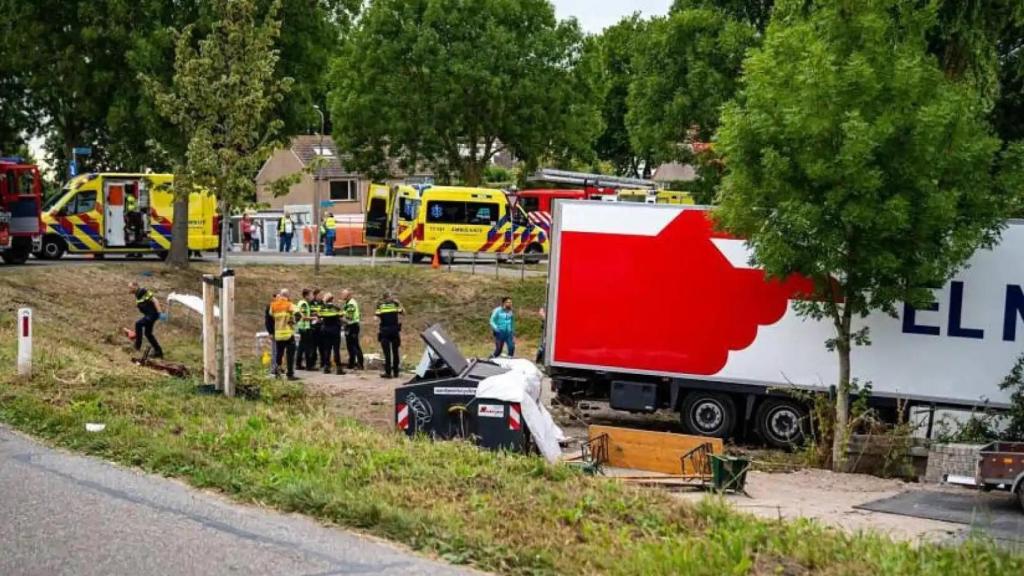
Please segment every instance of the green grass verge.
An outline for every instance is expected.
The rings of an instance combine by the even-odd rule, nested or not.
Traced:
[[[601,478],[591,478],[532,457],[481,451],[465,443],[410,440],[396,434],[383,434],[334,414],[324,401],[304,395],[300,386],[262,381],[263,395],[257,402],[195,395],[193,381],[164,378],[126,364],[124,352],[111,343],[118,319],[97,318],[98,325],[69,322],[67,316],[46,317],[51,308],[63,315],[58,287],[40,285],[32,294],[38,308],[36,377],[25,382],[14,377],[13,300],[0,313],[0,420],[55,444],[221,491],[237,499],[302,513],[385,537],[453,561],[507,574],[961,574],[1024,574],[1024,560],[978,539],[950,547],[898,543],[873,534],[845,534],[808,521],[773,523],[738,514],[717,500],[690,506],[658,491],[629,487]],[[197,343],[181,327],[167,329],[180,354],[191,359]],[[92,311],[115,309],[122,290],[88,295]],[[478,320],[486,298],[476,304],[428,313]],[[345,275],[345,282],[367,287],[378,280],[363,272]],[[417,273],[387,272],[384,281],[427,281]],[[104,433],[88,434],[83,425],[93,420],[107,423]],[[7,284],[7,294],[26,298],[20,282]],[[442,289],[465,290],[469,288],[433,278]],[[504,291],[504,286],[488,285],[484,291]],[[471,338],[471,328],[453,328]],[[486,335],[473,342],[485,347]]]

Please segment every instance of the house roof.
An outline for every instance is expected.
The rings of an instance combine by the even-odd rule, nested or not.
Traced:
[[[657,182],[690,181],[697,179],[696,171],[693,166],[689,164],[683,164],[676,162],[662,164],[655,169],[652,179]]]
[[[361,175],[348,169],[345,165],[351,159],[351,155],[346,153],[339,153],[336,145],[331,137],[324,135],[322,141],[325,154],[328,158],[328,165],[322,171],[324,179],[334,179],[359,178]],[[304,167],[309,165],[318,154],[318,149],[321,144],[321,137],[317,135],[300,135],[294,137],[291,142],[290,149]],[[397,160],[390,160],[389,165],[389,171],[393,177],[424,176],[433,176],[432,171],[420,164],[411,174],[401,169]]]
[[[293,137],[290,148],[305,168],[321,153],[327,158],[328,162],[321,172],[324,179],[337,179],[358,177],[357,173],[348,171],[344,165],[346,160],[351,159],[350,155],[340,154],[332,138],[324,135],[322,139],[323,152],[319,150],[321,143],[321,135],[302,135]]]

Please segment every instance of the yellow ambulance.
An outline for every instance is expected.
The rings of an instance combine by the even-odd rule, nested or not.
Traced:
[[[58,259],[66,253],[103,255],[112,254],[140,255],[155,254],[163,259],[170,249],[173,212],[173,174],[94,173],[81,175],[69,181],[61,193],[45,206],[42,218],[46,229],[38,257],[44,259]],[[188,250],[193,251],[216,251],[219,247],[219,218],[215,196],[205,191],[197,191],[190,195],[188,213]]]
[[[431,258],[436,254],[445,262],[453,258],[453,252],[472,252],[539,255],[549,251],[547,231],[529,220],[520,207],[513,205],[503,191],[494,189],[448,186],[431,186],[417,187],[403,185],[395,187],[391,196],[392,223],[390,240],[393,250],[411,254],[414,261]],[[367,222],[368,235],[373,211],[368,207]]]
[[[690,205],[696,204],[693,198],[689,193],[681,191],[661,190],[655,194],[655,204],[667,204]]]

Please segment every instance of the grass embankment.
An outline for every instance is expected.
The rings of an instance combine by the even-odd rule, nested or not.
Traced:
[[[256,402],[194,395],[194,382],[163,378],[126,364],[126,351],[108,343],[117,339],[118,318],[127,307],[120,285],[106,286],[99,281],[105,274],[121,284],[124,268],[87,269],[96,293],[65,294],[48,285],[25,285],[27,278],[48,279],[58,273],[5,276],[0,286],[0,420],[67,447],[220,490],[239,499],[304,513],[399,541],[449,559],[504,573],[625,574],[1022,574],[1024,558],[1011,556],[983,543],[971,542],[959,547],[915,546],[869,535],[845,535],[810,522],[768,523],[730,512],[723,504],[685,505],[657,491],[632,488],[598,478],[588,478],[534,458],[480,451],[466,444],[409,441],[397,435],[374,432],[352,420],[337,418],[321,400],[304,396],[300,385],[262,382],[264,396]],[[30,301],[37,310],[37,376],[21,382],[11,375],[14,352],[12,309]],[[442,281],[425,271],[374,273],[341,271],[351,283],[395,280],[421,285]],[[197,342],[185,327],[175,327],[164,334],[179,346],[174,355],[196,355]],[[243,270],[239,292],[269,287],[249,276],[269,274],[268,269]],[[441,316],[479,319],[473,303],[455,304]],[[477,291],[503,290],[479,280],[457,289]],[[85,433],[84,422],[101,421],[108,425],[102,434]],[[179,275],[157,275],[151,284],[191,281]],[[486,334],[477,336],[476,345],[486,345]],[[438,293],[438,303],[452,296]]]

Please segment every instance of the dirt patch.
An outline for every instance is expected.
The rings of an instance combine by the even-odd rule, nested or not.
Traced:
[[[394,390],[410,378],[388,379],[381,378],[375,369],[358,372],[348,372],[344,375],[327,374],[312,372],[298,372],[309,395],[325,397],[333,411],[342,416],[352,418],[381,431],[391,431],[394,426]]]
[[[749,472],[746,487],[749,496],[731,494],[724,497],[734,508],[764,518],[779,519],[811,518],[851,533],[869,530],[880,532],[902,540],[919,541],[941,541],[962,530],[962,525],[855,509],[855,506],[908,491],[925,489],[923,485],[858,474],[841,474],[819,469],[805,469],[789,473]],[[679,498],[692,501],[707,497],[701,492],[681,492],[675,495]]]

